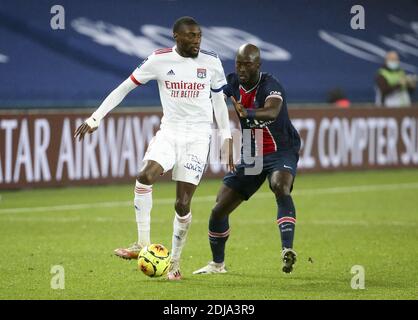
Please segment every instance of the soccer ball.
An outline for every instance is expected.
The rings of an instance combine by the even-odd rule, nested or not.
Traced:
[[[142,248],[138,256],[138,269],[142,271],[146,275],[150,277],[159,277],[165,274],[168,270],[170,263],[170,254],[168,250],[164,246],[160,244],[152,244]]]

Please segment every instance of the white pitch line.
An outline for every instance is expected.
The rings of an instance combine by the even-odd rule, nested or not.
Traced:
[[[305,196],[331,194],[338,194],[379,191],[388,191],[404,189],[418,189],[418,183],[403,183],[401,184],[384,184],[366,185],[343,187],[322,188],[301,190],[295,190],[291,195],[298,196]],[[65,211],[82,210],[96,208],[104,208],[127,207],[132,206],[132,201],[118,201],[114,202],[108,202],[90,203],[52,206],[32,207],[25,207],[0,209],[0,214],[32,213],[35,212],[44,212]],[[193,203],[214,202],[216,197],[214,194],[209,196],[193,197]],[[159,199],[154,199],[153,203],[156,205],[162,205],[173,204],[175,200],[174,198],[163,198]],[[261,192],[255,194],[252,198],[258,199],[273,198],[273,194],[270,192]]]
[[[134,218],[130,219],[124,217],[120,218],[112,217],[98,217],[80,216],[81,215],[73,217],[64,217],[60,216],[46,217],[34,216],[30,217],[12,216],[2,219],[2,221],[13,222],[32,222],[55,223],[93,222],[96,223],[134,223]],[[302,221],[298,220],[297,225],[341,226],[345,226],[349,227],[353,226],[364,227],[382,226],[395,227],[416,228],[418,225],[417,221],[376,221],[354,220],[310,220]],[[250,219],[242,220],[238,221],[240,225],[275,225],[275,219]],[[166,224],[171,217],[164,218],[159,217],[151,219],[153,224]],[[193,218],[193,224],[207,224],[207,219],[199,218],[197,219]]]

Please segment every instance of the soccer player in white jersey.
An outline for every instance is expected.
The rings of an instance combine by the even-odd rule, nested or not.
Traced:
[[[208,155],[211,136],[211,127],[214,113],[223,144],[224,152],[228,152],[228,167],[233,170],[232,145],[228,113],[222,90],[226,82],[222,64],[216,53],[200,49],[202,31],[197,23],[192,17],[181,17],[173,25],[173,34],[176,44],[173,48],[169,48],[157,50],[141,63],[135,71],[105,99],[100,106],[75,132],[75,138],[83,139],[84,135],[94,131],[108,112],[118,105],[131,90],[152,80],[157,80],[163,112],[160,129],[150,143],[144,158],[144,165],[136,179],[134,203],[138,233],[138,241],[128,248],[121,248],[114,250],[117,256],[127,259],[136,259],[141,248],[150,244],[150,214],[152,206],[152,186],[160,175],[172,168],[172,179],[176,181],[175,215],[173,225],[171,264],[168,274],[168,280],[181,280],[180,265],[180,257],[192,219],[191,200],[202,176]]]

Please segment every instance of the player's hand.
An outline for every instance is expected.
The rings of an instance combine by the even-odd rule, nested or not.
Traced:
[[[233,140],[230,138],[224,140],[221,151],[221,163],[227,163],[227,170],[229,171],[233,171],[235,170],[235,166],[233,158]]]
[[[235,166],[233,156],[233,139],[231,138],[232,139],[227,139],[228,141],[228,147],[229,151],[228,156],[228,170],[231,171],[235,171]]]
[[[100,122],[95,119],[91,117],[88,119],[82,124],[78,127],[74,134],[74,138],[78,139],[80,142],[84,137],[86,133],[92,134],[98,127],[99,123]]]
[[[237,102],[233,96],[230,97],[234,107],[241,119],[242,118],[246,118],[247,116],[247,112],[246,110],[241,103]]]

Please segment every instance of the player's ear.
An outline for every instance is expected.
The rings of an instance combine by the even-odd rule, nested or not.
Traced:
[[[175,33],[173,33],[173,39],[176,40],[178,35],[175,31]]]

